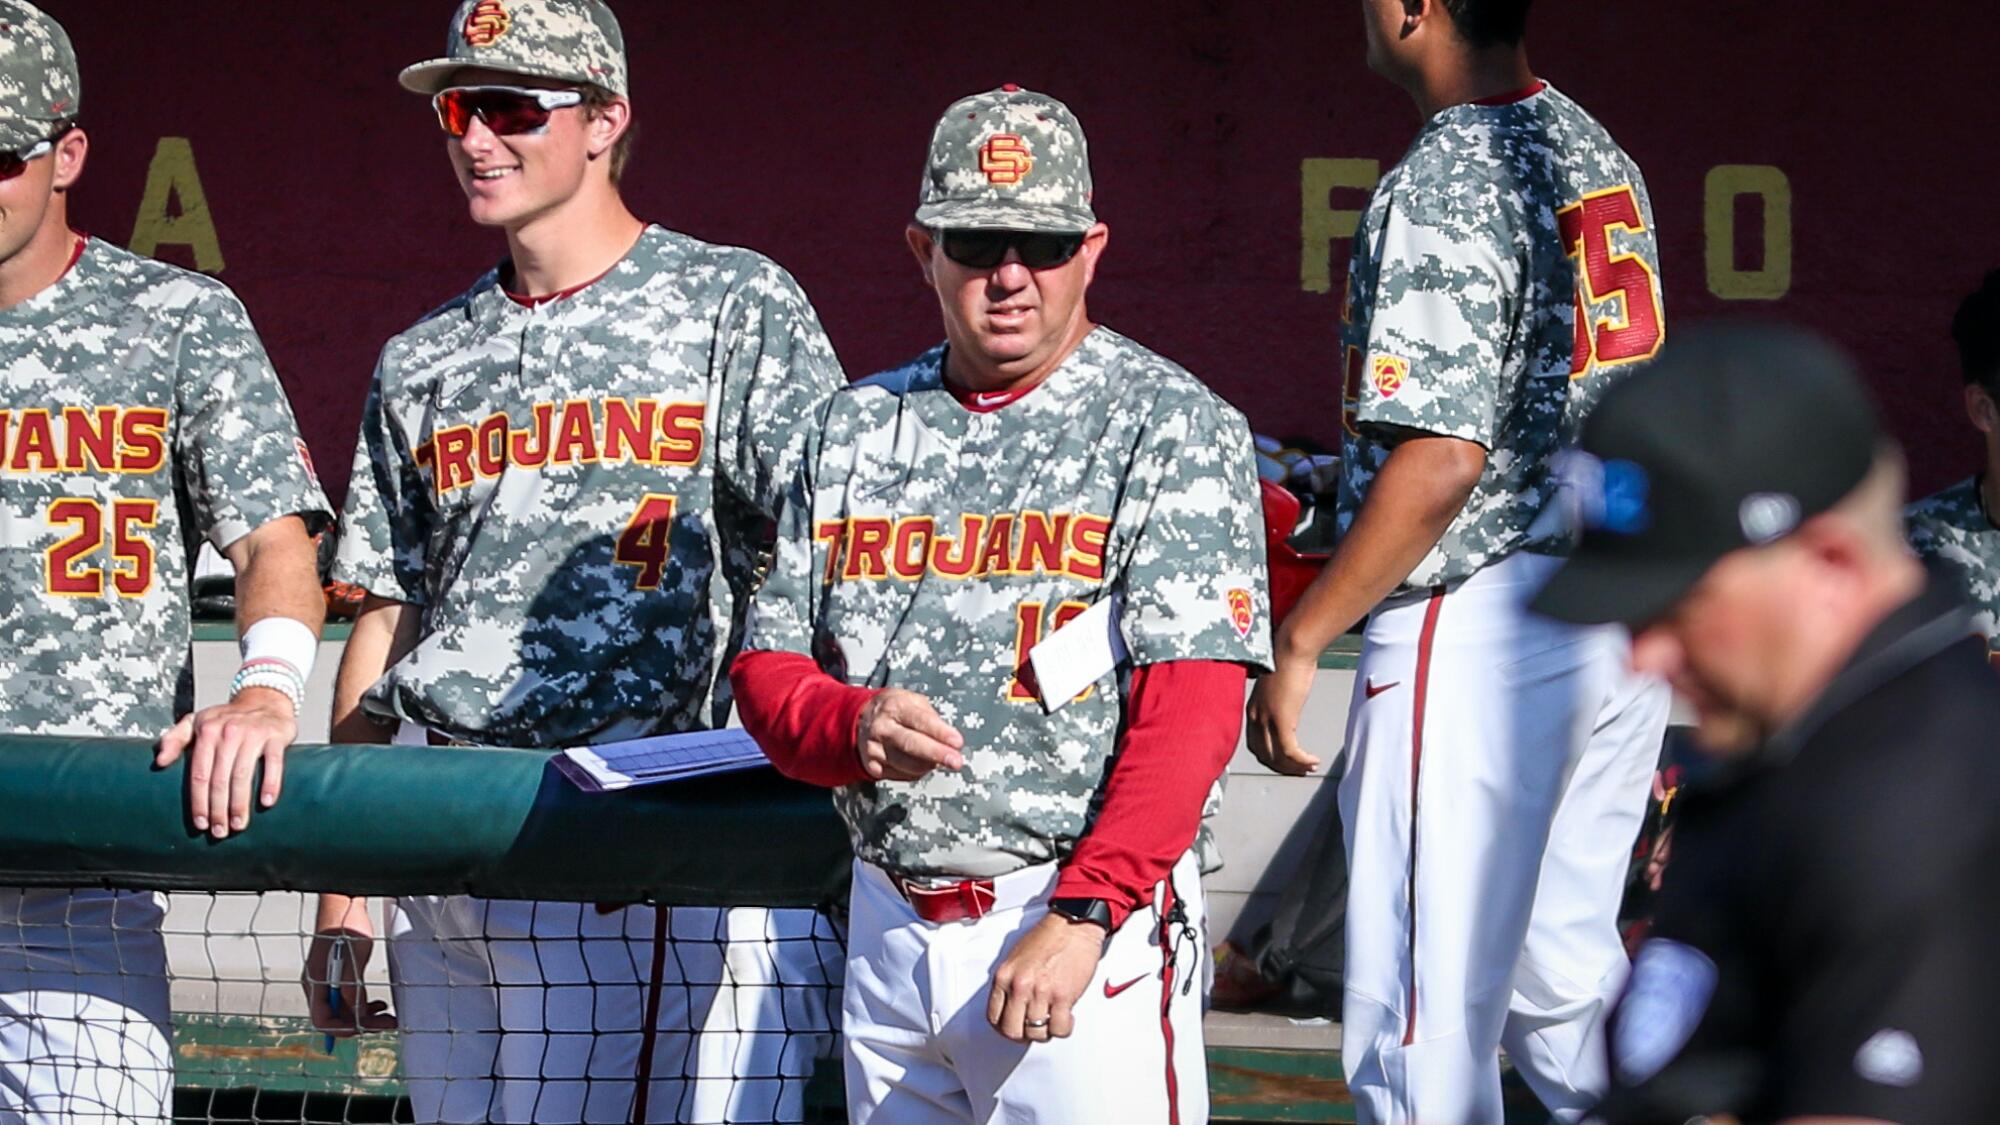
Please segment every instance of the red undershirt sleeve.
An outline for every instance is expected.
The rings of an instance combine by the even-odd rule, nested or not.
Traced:
[[[769,650],[751,650],[740,653],[731,665],[730,680],[743,725],[781,774],[799,781],[832,788],[869,781],[856,752],[855,737],[861,710],[877,692],[873,689],[847,685],[821,670],[811,657],[797,653]]]
[[[1054,896],[1100,898],[1110,902],[1114,930],[1132,910],[1151,902],[1152,891],[1193,844],[1207,793],[1230,759],[1241,733],[1247,672],[1241,664],[1202,660],[1179,660],[1138,666],[1132,673],[1127,696],[1127,724],[1119,740],[1099,815],[1061,871]]]

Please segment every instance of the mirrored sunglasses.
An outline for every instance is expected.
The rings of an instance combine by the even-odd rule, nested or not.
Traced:
[[[465,86],[445,89],[434,96],[433,103],[441,127],[451,138],[463,137],[476,117],[495,135],[504,136],[536,133],[546,128],[554,110],[581,104],[584,95],[578,90],[557,90],[502,86]]]

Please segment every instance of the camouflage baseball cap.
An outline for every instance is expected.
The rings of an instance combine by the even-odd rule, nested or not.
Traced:
[[[22,0],[0,0],[0,148],[18,151],[50,136],[58,122],[76,118],[80,107],[80,84],[76,59],[69,37],[56,20]]]
[[[462,0],[451,21],[445,57],[414,64],[400,72],[399,81],[407,90],[428,95],[449,86],[453,73],[463,68],[477,67],[580,84],[594,84],[622,97],[630,95],[623,34],[615,16],[602,0]]]
[[[933,131],[917,222],[933,229],[996,229],[1080,233],[1096,223],[1086,141],[1081,126],[1068,107],[1053,98],[1011,84],[959,100],[946,110]]]

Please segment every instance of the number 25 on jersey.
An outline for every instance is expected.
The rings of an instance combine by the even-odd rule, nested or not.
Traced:
[[[1575,333],[1571,378],[1583,378],[1598,368],[1648,359],[1656,354],[1665,335],[1657,281],[1652,269],[1637,253],[1613,254],[1610,233],[1617,228],[1637,235],[1647,228],[1634,190],[1630,184],[1592,193],[1556,213],[1565,251],[1578,262],[1575,308]],[[1616,298],[1617,304],[1604,315],[1596,311],[1601,305]]]
[[[150,499],[112,501],[109,505],[89,497],[61,497],[49,503],[45,517],[52,528],[69,532],[48,549],[45,561],[45,588],[49,594],[74,597],[102,597],[106,592],[106,567],[99,554],[109,555],[110,591],[120,597],[141,598],[152,589],[155,570],[154,547],[144,533],[157,525],[158,502]]]

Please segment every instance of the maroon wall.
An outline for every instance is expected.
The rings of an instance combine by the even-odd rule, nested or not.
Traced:
[[[754,245],[790,267],[813,297],[851,374],[860,375],[908,356],[938,336],[935,310],[901,244],[932,119],[952,97],[1012,80],[1066,99],[1092,136],[1098,207],[1115,236],[1091,302],[1099,317],[1189,365],[1269,432],[1333,436],[1337,424],[1333,328],[1346,243],[1332,247],[1333,292],[1307,292],[1302,274],[1301,162],[1319,158],[1395,159],[1417,125],[1408,100],[1365,70],[1357,6],[1350,0],[1018,0],[984,25],[969,4],[616,1],[626,27],[643,136],[626,191],[641,215],[709,239]],[[1987,46],[1994,17],[1986,0],[1943,0],[1927,6],[1542,1],[1530,36],[1538,69],[1598,114],[1645,168],[1657,203],[1670,320],[1742,310],[1800,320],[1830,330],[1864,358],[1892,424],[1911,445],[1918,487],[1932,488],[1969,469],[1977,448],[1960,416],[1947,323],[1956,301],[2000,255],[1988,216],[2000,170]],[[329,5],[203,0],[46,0],[78,44],[93,156],[74,208],[80,226],[127,243],[160,137],[189,138],[225,264],[219,275],[245,299],[287,384],[330,488],[341,492],[367,377],[381,341],[460,289],[502,251],[499,237],[468,222],[427,106],[394,85],[396,69],[441,47],[451,0],[365,0]],[[1705,275],[1704,183],[1715,165],[1776,166],[1790,183],[1793,278],[1781,299],[1729,301],[1712,294]],[[1738,204],[1738,266],[1762,265],[1759,208]],[[1319,203],[1351,210],[1363,193],[1348,190]],[[160,256],[194,265],[187,247],[161,246]],[[1896,9],[1899,23],[1859,13]]]

